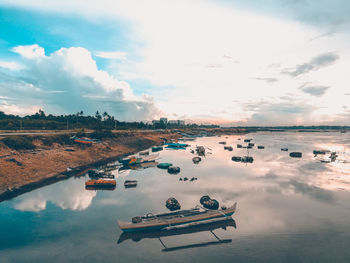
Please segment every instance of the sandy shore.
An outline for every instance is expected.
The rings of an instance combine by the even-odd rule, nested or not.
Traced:
[[[160,138],[176,138],[180,136],[174,133],[150,132],[119,132],[116,138],[107,139],[99,143],[88,146],[75,144],[71,146],[64,146],[57,144],[50,146],[43,145],[40,139],[34,141],[36,148],[35,150],[17,151],[8,148],[0,143],[0,201],[6,200],[44,185],[50,184],[77,174],[86,172],[87,169],[118,159],[122,156],[131,154],[148,148],[154,145],[159,145],[164,141]],[[72,172],[67,173],[67,167],[74,168]]]

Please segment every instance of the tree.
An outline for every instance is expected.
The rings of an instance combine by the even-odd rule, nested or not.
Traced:
[[[95,116],[96,119],[100,121],[101,121],[102,117],[100,113],[98,112],[100,111],[96,111]]]
[[[40,108],[38,112],[40,117],[41,118],[45,118],[46,116],[43,110],[41,109]]]

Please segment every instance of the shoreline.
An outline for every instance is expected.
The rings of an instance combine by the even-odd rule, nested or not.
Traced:
[[[88,170],[117,160],[124,157],[163,143],[164,139],[177,139],[182,137],[181,132],[165,130],[161,131],[137,130],[119,131],[113,132],[115,137],[105,138],[100,142],[89,146],[75,143],[61,144],[55,142],[49,145],[45,145],[45,140],[56,135],[40,135],[40,136],[28,134],[25,136],[34,136],[32,142],[36,146],[34,150],[16,150],[8,148],[0,139],[0,202],[8,200],[46,185],[49,185],[59,181],[84,174]],[[218,135],[246,134],[247,130],[230,129],[226,130],[222,129],[208,129],[207,132],[211,132]],[[67,168],[73,169],[68,173]],[[183,132],[191,131],[190,129]]]
[[[160,138],[175,139],[181,136],[175,133],[165,133],[153,132],[142,134],[137,134],[128,132],[124,138],[108,139],[97,145],[93,145],[89,147],[78,145],[61,146],[58,150],[56,146],[51,149],[38,149],[39,153],[44,150],[46,156],[55,151],[57,152],[53,161],[56,162],[64,154],[69,156],[80,155],[76,159],[70,162],[69,165],[64,162],[57,166],[61,169],[51,173],[47,168],[48,164],[37,172],[37,162],[43,162],[39,166],[44,162],[40,157],[33,160],[37,156],[31,151],[14,152],[0,156],[0,167],[2,167],[0,177],[0,202],[8,200],[41,187],[55,183],[59,181],[67,179],[73,176],[83,175],[88,170],[117,160],[121,158],[147,149],[153,146],[158,145],[164,141]],[[20,166],[13,162],[8,162],[11,157],[22,162]],[[23,178],[20,173],[25,171],[27,174],[33,172],[34,176],[26,176]],[[80,157],[85,155],[87,160],[80,160]],[[5,172],[12,174],[3,178]],[[73,148],[74,152],[65,151]],[[68,166],[73,171],[67,171]],[[7,165],[4,170],[4,165]]]

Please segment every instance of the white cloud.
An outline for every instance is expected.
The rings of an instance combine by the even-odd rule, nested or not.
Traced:
[[[35,114],[41,107],[37,105],[29,106],[25,107],[21,107],[14,104],[10,104],[9,102],[5,101],[1,101],[1,96],[0,98],[0,111],[2,111],[8,114],[19,115],[21,116]]]
[[[99,57],[107,59],[114,59],[125,60],[126,58],[126,53],[124,52],[114,51],[116,52],[108,52],[98,51],[93,54],[97,57]]]
[[[12,76],[6,75],[4,83],[0,83],[0,91],[4,94],[18,99],[19,105],[4,103],[0,106],[5,112],[18,113],[22,110],[22,113],[27,112],[31,105],[38,105],[45,110],[55,113],[69,113],[81,110],[91,114],[97,110],[106,111],[114,115],[121,120],[137,120],[150,119],[159,112],[151,100],[135,96],[131,88],[128,83],[124,81],[120,81],[103,70],[98,69],[96,63],[87,49],[79,47],[62,48],[46,56],[43,48],[36,45],[31,46],[19,46],[12,49],[26,59],[23,61],[25,68],[20,73]],[[29,51],[34,51],[31,55]]]
[[[20,64],[16,62],[12,61],[0,61],[0,68],[3,68],[13,70],[18,70],[23,68],[24,67]]]
[[[13,52],[17,53],[22,56],[30,59],[43,57],[45,56],[45,52],[44,49],[36,44],[33,45],[17,46],[12,49]]]
[[[151,89],[155,104],[166,111],[169,115],[174,114],[192,116],[216,116],[222,119],[247,120],[253,116],[241,108],[241,103],[251,101],[259,102],[263,97],[272,101],[276,97],[284,96],[292,93],[300,96],[304,93],[298,87],[306,82],[314,85],[330,87],[326,98],[307,98],[302,105],[322,104],[330,112],[336,114],[343,112],[337,103],[338,99],[345,103],[342,95],[348,88],[343,84],[349,81],[347,66],[350,59],[348,54],[349,46],[349,35],[346,31],[335,32],[321,38],[314,37],[324,35],[323,28],[308,25],[279,16],[268,16],[257,9],[241,9],[211,1],[172,1],[162,0],[140,1],[135,0],[125,1],[104,0],[99,2],[79,0],[73,1],[64,0],[54,3],[41,0],[30,1],[14,0],[6,4],[54,12],[60,11],[84,17],[91,20],[122,19],[129,22],[131,39],[142,44],[133,56],[139,58],[133,62],[130,58],[116,68],[115,75],[125,79],[146,81],[156,87]],[[280,73],[284,69],[306,64],[314,58],[329,52],[335,52],[340,58],[328,67],[311,70],[293,79]],[[113,52],[96,53],[105,58],[119,58],[124,55]],[[289,104],[297,106],[299,101],[290,96]],[[305,120],[314,114],[313,110],[306,112]],[[285,112],[281,111],[274,115],[283,118]],[[197,101],[193,103],[181,103],[190,99]],[[329,4],[324,4],[316,9],[318,11]],[[280,66],[271,67],[272,64]]]

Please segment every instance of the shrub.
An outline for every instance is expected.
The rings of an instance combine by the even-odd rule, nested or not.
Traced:
[[[61,134],[63,135],[56,135],[39,138],[42,140],[43,144],[47,146],[51,146],[53,143],[57,143],[61,145],[69,145],[73,143],[71,139],[70,140],[70,136],[66,134]]]
[[[12,149],[18,150],[35,149],[35,145],[32,142],[32,138],[25,136],[8,136],[10,137],[5,137],[2,141],[6,146]]]
[[[93,133],[91,134],[91,138],[97,139],[101,140],[105,138],[111,138],[115,137],[115,135],[112,131],[108,129],[103,129],[105,130],[97,130]]]

